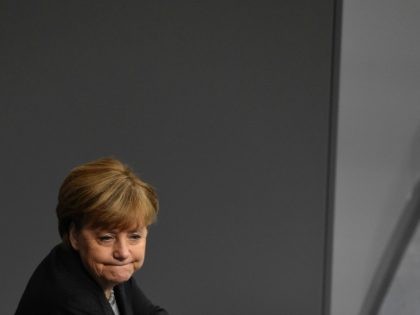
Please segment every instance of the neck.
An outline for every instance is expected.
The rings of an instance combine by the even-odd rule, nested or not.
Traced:
[[[111,297],[112,287],[110,288],[108,288],[104,290],[104,293],[107,299],[109,299]]]

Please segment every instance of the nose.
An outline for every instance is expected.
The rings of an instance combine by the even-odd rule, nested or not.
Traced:
[[[130,255],[129,249],[129,245],[126,243],[127,242],[121,239],[114,243],[113,253],[113,257],[118,260],[121,261],[123,261],[127,259]]]

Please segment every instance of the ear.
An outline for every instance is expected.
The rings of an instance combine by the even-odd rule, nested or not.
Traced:
[[[79,234],[77,230],[76,229],[74,224],[71,224],[69,232],[69,240],[71,245],[74,250],[78,251],[79,249]]]

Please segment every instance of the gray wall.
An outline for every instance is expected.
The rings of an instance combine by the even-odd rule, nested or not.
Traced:
[[[2,208],[0,220],[3,242],[1,265],[2,300],[0,314],[12,313],[32,271],[58,240],[54,211],[58,187],[68,171],[77,164],[102,156],[113,155],[127,162],[144,178],[158,188],[161,202],[160,219],[151,230],[146,264],[136,277],[152,300],[164,306],[173,314],[260,314],[321,315],[323,307],[327,257],[326,248],[329,139],[332,108],[330,104],[333,18],[333,1],[307,1],[258,2],[210,1],[205,2],[163,1],[110,2],[9,1],[2,4],[2,38],[0,142],[2,149]]]
[[[420,5],[418,1],[343,1],[343,22],[340,79],[336,191],[332,299],[332,314],[347,315],[361,314],[362,305],[381,258],[420,174],[420,67],[420,43],[418,39]]]
[[[420,293],[420,275],[419,271],[420,255],[420,230],[418,226],[401,260],[379,308],[378,314],[383,315],[395,315],[393,314],[405,315],[418,314],[420,311],[420,306],[418,302],[418,298]]]

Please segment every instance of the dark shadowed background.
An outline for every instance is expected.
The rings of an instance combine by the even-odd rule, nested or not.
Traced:
[[[334,114],[331,98],[333,51],[334,1],[164,1],[2,1],[1,6],[1,111],[0,115],[1,175],[1,227],[2,239],[0,314],[12,314],[33,270],[59,239],[54,212],[59,184],[74,165],[104,156],[114,156],[128,163],[141,177],[155,186],[160,196],[161,210],[158,222],[151,230],[145,266],[136,276],[143,289],[152,300],[168,309],[171,314],[257,314],[324,315],[328,296],[329,250],[329,162]]]

